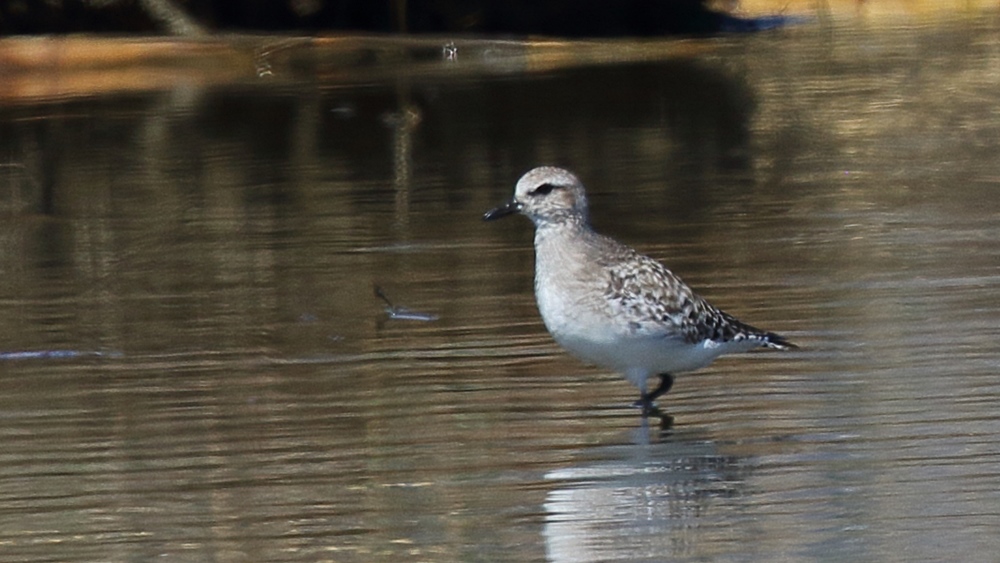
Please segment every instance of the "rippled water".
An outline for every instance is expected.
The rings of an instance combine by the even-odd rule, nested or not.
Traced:
[[[998,375],[1000,124],[1000,47],[994,15],[901,28],[816,24],[758,36],[657,43],[556,46],[457,43],[458,61],[427,59],[397,66],[375,46],[357,61],[305,46],[248,68],[243,78],[77,96],[7,99],[0,108],[0,301],[5,319],[0,329],[0,557],[5,561],[607,561],[990,560],[1000,549],[1000,381]],[[788,335],[802,350],[729,357],[679,381],[660,405],[675,418],[669,429],[629,408],[635,391],[617,375],[576,363],[550,342],[531,295],[531,227],[522,218],[484,225],[481,212],[505,199],[521,172],[543,162],[571,167],[589,184],[595,225],[663,260],[716,304],[753,323]],[[439,316],[432,322],[391,319],[372,291],[376,284],[399,306]],[[598,65],[596,53],[617,51],[622,61]]]

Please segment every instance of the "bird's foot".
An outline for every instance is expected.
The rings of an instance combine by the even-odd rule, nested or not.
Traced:
[[[663,419],[668,416],[661,412],[654,402],[658,398],[668,392],[672,386],[674,381],[674,377],[668,373],[659,374],[660,381],[657,387],[653,391],[642,393],[639,400],[635,402],[633,406],[642,409],[642,413],[644,417],[653,416],[657,416]]]
[[[662,413],[651,397],[647,395],[644,395],[638,400],[631,405],[635,408],[641,408],[643,416],[657,415]]]
[[[644,396],[632,404],[633,407],[642,409],[642,416],[644,419],[651,418],[658,418],[660,422],[659,426],[661,430],[667,430],[671,428],[674,421],[674,417],[664,412],[655,404],[651,398]]]

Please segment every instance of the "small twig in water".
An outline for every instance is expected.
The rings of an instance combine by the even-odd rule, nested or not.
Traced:
[[[405,320],[413,320],[427,322],[436,320],[439,318],[436,314],[413,311],[407,308],[394,306],[379,285],[374,285],[374,295],[385,302],[386,306],[385,310],[390,319]]]

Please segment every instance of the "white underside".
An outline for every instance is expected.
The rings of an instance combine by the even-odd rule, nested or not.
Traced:
[[[741,352],[758,347],[761,343],[752,341],[726,342],[717,342],[709,340],[694,344],[678,339],[641,337],[600,339],[593,334],[584,337],[554,332],[554,339],[570,353],[583,361],[620,372],[641,391],[645,390],[648,376],[666,373],[673,374],[695,370],[708,365],[718,357],[726,353]]]

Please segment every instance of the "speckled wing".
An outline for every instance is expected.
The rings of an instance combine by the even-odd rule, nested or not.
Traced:
[[[626,330],[633,335],[679,339],[690,342],[695,341],[697,332],[693,320],[698,299],[680,279],[656,261],[637,254],[633,254],[607,268],[607,281],[605,296],[615,317],[627,322]]]
[[[694,293],[682,280],[653,259],[633,252],[629,258],[607,266],[608,280],[604,294],[615,313],[628,321],[627,331],[635,335],[684,340],[689,343],[697,343],[707,340],[726,342],[746,340],[759,340],[761,345],[771,344],[771,335],[741,322],[716,308]]]

